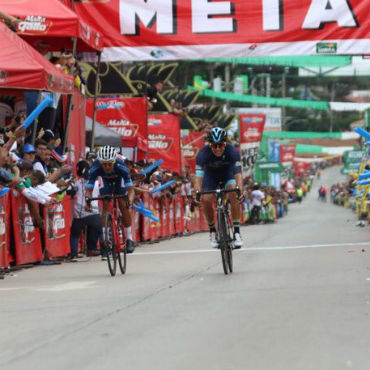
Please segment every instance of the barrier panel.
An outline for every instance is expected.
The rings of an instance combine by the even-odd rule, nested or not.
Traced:
[[[175,226],[175,230],[176,234],[183,234],[185,229],[184,210],[184,201],[182,197],[181,196],[177,196],[174,200],[174,210]]]
[[[11,199],[12,219],[15,247],[15,260],[16,264],[22,264],[38,262],[43,260],[43,256],[39,229],[34,227],[32,217],[26,200],[18,191],[14,190],[11,193]]]
[[[0,198],[0,268],[8,267],[11,261],[10,248],[10,193],[7,194]]]
[[[174,198],[167,200],[168,202],[167,204],[169,205],[168,210],[168,235],[171,237],[175,235],[176,234],[175,227],[175,198]]]
[[[44,215],[45,227],[43,235],[46,249],[49,258],[59,257],[68,255],[70,252],[70,228],[71,224],[70,217],[70,209],[69,205],[70,201],[65,197],[63,201],[54,205],[50,205],[44,209]]]
[[[141,239],[140,230],[141,220],[140,220],[142,216],[138,213],[133,210],[131,211],[132,223],[131,221],[132,227],[132,231],[133,241],[138,242],[142,241]]]

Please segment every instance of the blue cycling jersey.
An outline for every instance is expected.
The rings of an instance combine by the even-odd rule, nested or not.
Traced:
[[[106,173],[103,169],[98,159],[93,164],[89,172],[89,178],[86,188],[93,188],[96,180],[100,176],[103,180],[104,187],[105,185],[114,183],[118,185],[122,183],[122,179],[124,182],[124,186],[134,186],[130,176],[130,170],[124,165],[124,161],[120,159],[116,159],[113,169],[111,173]]]
[[[214,155],[209,145],[204,146],[197,156],[196,161],[196,175],[203,178],[203,190],[212,190],[216,188],[219,182],[226,184],[230,181],[234,179],[235,174],[241,173],[241,161],[239,152],[229,143],[227,143],[223,155],[219,157]]]

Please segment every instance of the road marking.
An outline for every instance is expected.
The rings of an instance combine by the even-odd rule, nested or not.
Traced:
[[[28,290],[44,292],[60,292],[65,291],[82,290],[88,288],[93,288],[96,286],[95,281],[81,281],[79,282],[69,282],[61,284],[49,286],[26,286],[6,288],[0,288],[0,291],[7,291],[24,290]]]
[[[290,246],[277,246],[271,247],[267,246],[242,248],[236,252],[245,252],[268,251],[293,250],[300,249],[320,248],[341,247],[370,246],[370,242],[361,242],[359,243],[343,243],[321,244],[304,245]],[[132,256],[159,255],[184,254],[214,253],[215,252],[219,253],[219,249],[203,249],[181,250],[164,251],[136,252]]]

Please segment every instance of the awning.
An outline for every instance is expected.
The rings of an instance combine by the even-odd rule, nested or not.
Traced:
[[[58,0],[22,0],[22,2],[10,0],[0,0],[0,8],[2,12],[18,18],[22,21],[17,25],[17,33],[38,49],[42,48],[49,51],[58,51],[62,49],[72,49],[72,42],[71,38],[78,38],[77,51],[97,51],[102,49],[103,45],[103,39],[102,35],[88,24],[80,19],[78,15]]]
[[[73,78],[64,74],[44,57],[40,54],[2,23],[0,21],[0,88],[9,88],[35,90],[44,90],[48,91],[70,93],[73,89]]]

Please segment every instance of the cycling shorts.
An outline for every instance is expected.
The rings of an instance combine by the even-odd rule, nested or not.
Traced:
[[[223,178],[212,176],[208,173],[206,171],[203,178],[202,187],[202,191],[207,191],[216,190],[219,186],[220,182],[223,184],[225,189],[231,185],[236,185],[236,181],[233,175],[231,174],[228,175]]]
[[[127,189],[123,186],[122,185],[123,182],[121,178],[118,178],[118,179],[111,181],[103,179],[103,187],[99,189],[100,195],[110,195],[114,194],[119,195],[126,195],[127,193]]]

